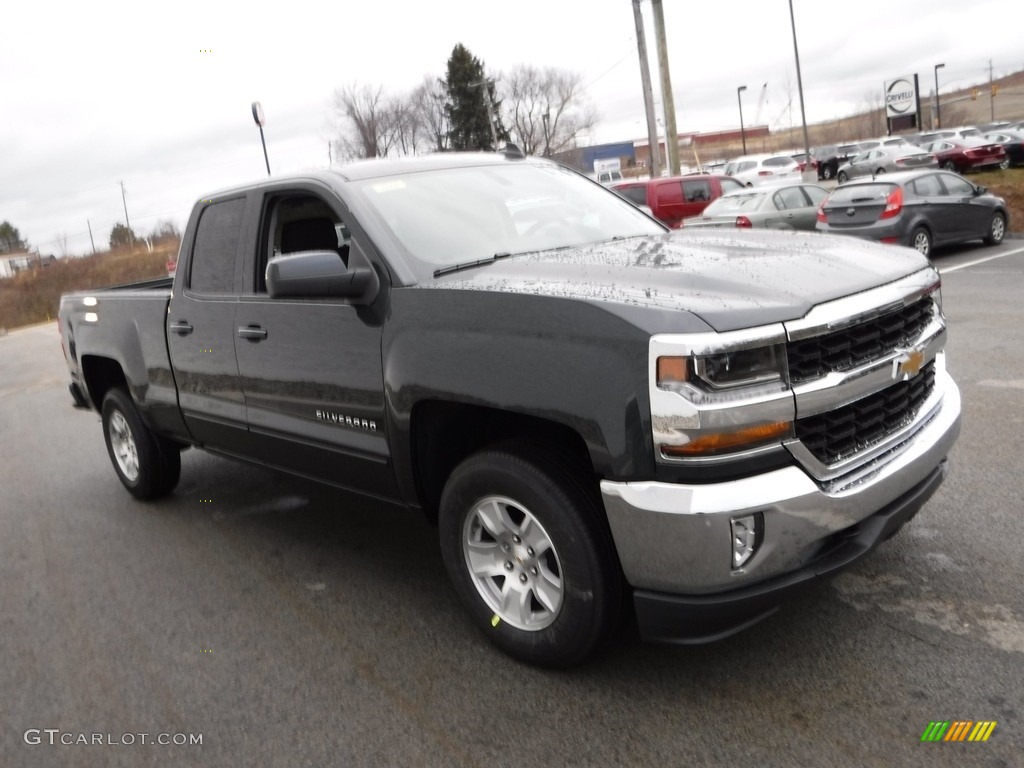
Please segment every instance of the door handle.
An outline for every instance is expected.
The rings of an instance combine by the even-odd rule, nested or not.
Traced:
[[[268,335],[267,331],[257,326],[250,326],[246,327],[240,327],[236,330],[239,337],[255,342],[266,339]]]
[[[169,325],[169,329],[173,332],[181,336],[189,335],[194,329],[187,321],[181,320],[183,321],[173,322]]]

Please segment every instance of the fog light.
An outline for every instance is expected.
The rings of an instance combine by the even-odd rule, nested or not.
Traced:
[[[731,528],[733,557],[732,568],[737,569],[742,567],[753,557],[760,545],[763,537],[763,517],[761,512],[731,519]]]

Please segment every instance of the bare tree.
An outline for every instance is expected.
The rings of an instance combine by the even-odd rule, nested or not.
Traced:
[[[342,125],[339,140],[335,143],[341,155],[351,158],[374,158],[387,153],[382,151],[384,140],[386,106],[383,86],[361,86],[353,83],[335,91],[334,100],[335,111],[341,119]]]
[[[573,147],[579,135],[593,128],[598,118],[597,112],[585,97],[581,74],[553,68],[539,68],[529,65],[517,65],[503,81],[503,100],[510,127],[525,154],[552,154]]]
[[[339,119],[338,138],[334,143],[340,157],[353,159],[383,157],[395,155],[410,155],[430,149],[433,144],[435,130],[423,108],[423,85],[406,95],[392,95],[385,93],[383,86],[351,85],[335,91],[335,110]]]
[[[426,75],[421,84],[414,89],[411,95],[411,104],[418,118],[421,131],[425,134],[424,142],[429,141],[430,148],[436,151],[446,151],[449,147],[448,127],[446,117],[446,106],[447,93],[444,82],[437,77]]]

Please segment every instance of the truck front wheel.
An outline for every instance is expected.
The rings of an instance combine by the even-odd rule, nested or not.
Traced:
[[[487,449],[468,458],[452,472],[441,498],[439,521],[441,549],[450,578],[475,622],[500,649],[517,659],[542,666],[565,667],[581,662],[616,627],[621,599],[622,581],[610,537],[600,518],[596,503],[572,465],[545,451],[524,450],[514,447]]]
[[[177,484],[180,476],[180,452],[174,444],[154,434],[143,422],[130,396],[124,389],[114,388],[109,391],[103,401],[102,416],[104,436],[109,456],[120,481],[134,497],[145,500],[157,498],[169,494]]]

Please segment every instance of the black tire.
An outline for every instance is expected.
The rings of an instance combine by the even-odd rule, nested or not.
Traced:
[[[878,175],[883,175],[887,172],[885,168],[878,168],[875,173],[876,177]]]
[[[910,246],[927,257],[930,257],[930,253],[932,244],[931,234],[925,227],[919,226],[912,233],[910,239]]]
[[[993,246],[1000,244],[1003,240],[1005,236],[1006,226],[1006,218],[1004,214],[997,211],[993,215],[990,221],[988,233],[982,240],[986,245]]]
[[[830,180],[834,177],[835,173],[835,169],[830,165],[825,165],[822,169],[822,180]]]
[[[517,443],[484,450],[463,461],[450,475],[440,500],[439,531],[442,556],[454,586],[476,625],[503,651],[518,660],[546,667],[568,667],[580,662],[616,630],[623,598],[623,578],[596,494],[585,486],[584,471],[557,454]],[[470,564],[471,554],[478,561],[475,570]]]
[[[847,182],[849,178],[847,173],[844,171],[839,171],[837,175],[837,181],[839,184],[843,184]]]
[[[1000,170],[1005,170],[1009,169],[1011,164],[1008,158],[1000,162],[999,166],[998,166]]]
[[[948,160],[941,163],[941,168],[945,170],[955,172],[959,172],[956,163],[951,160]]]
[[[111,462],[118,477],[127,490],[136,498],[144,500],[159,498],[168,494],[175,488],[180,476],[180,451],[175,444],[154,434],[143,422],[130,395],[122,387],[109,390],[103,401],[102,418],[104,437]]]

